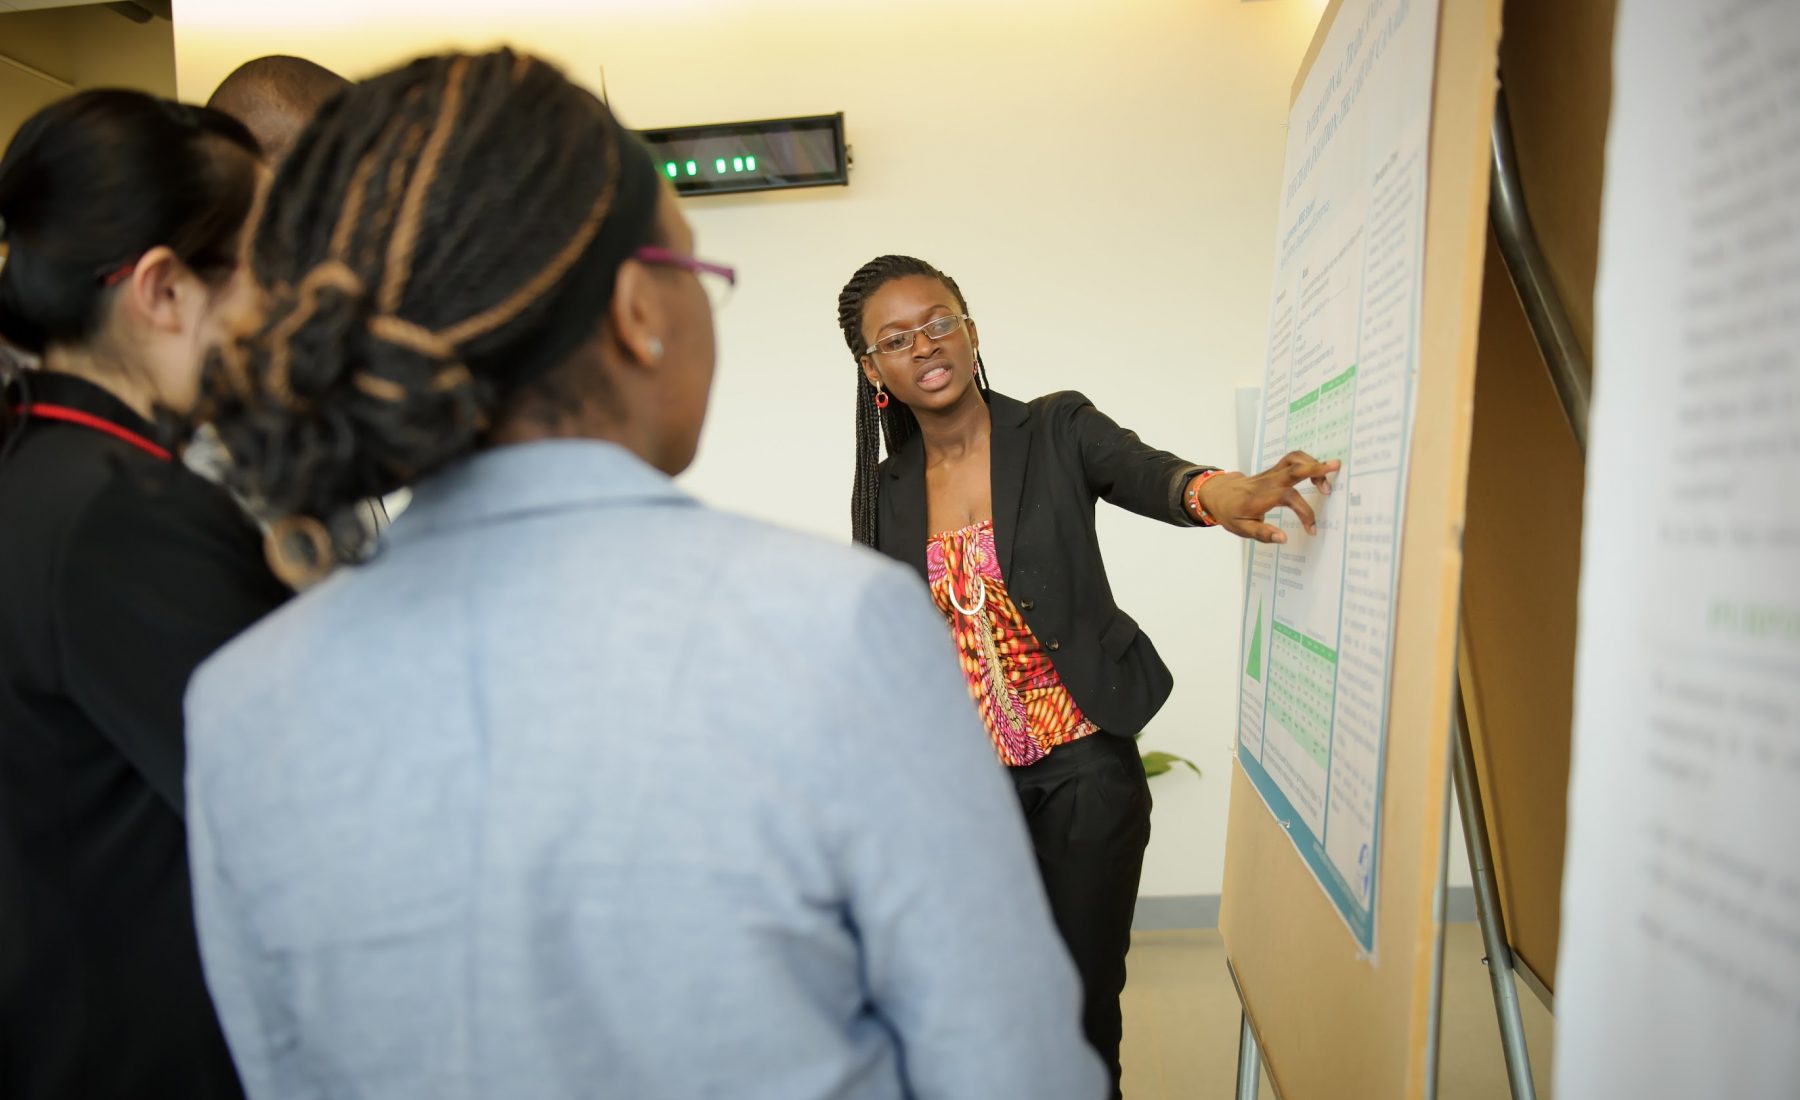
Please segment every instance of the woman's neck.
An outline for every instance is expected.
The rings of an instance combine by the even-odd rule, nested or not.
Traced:
[[[43,362],[44,369],[78,377],[106,390],[146,420],[154,419],[154,399],[149,387],[123,366],[108,362],[88,350],[53,347],[46,350]]]
[[[986,444],[991,434],[991,421],[988,408],[978,388],[971,383],[962,398],[949,408],[937,411],[915,411],[928,461],[955,460]]]

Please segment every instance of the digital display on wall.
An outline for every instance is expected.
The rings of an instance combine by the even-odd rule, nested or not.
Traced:
[[[848,166],[842,113],[830,115],[638,131],[648,146],[659,170],[680,195],[697,195],[759,191],[848,184]]]

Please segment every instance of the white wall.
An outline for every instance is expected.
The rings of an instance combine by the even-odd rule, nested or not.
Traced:
[[[555,4],[544,0],[312,0],[304,5],[182,0],[175,31],[182,94],[202,98],[238,62],[265,52],[296,52],[358,77],[422,51],[507,41],[562,63],[577,78],[597,87],[602,65],[614,105],[631,125],[646,127],[844,111],[856,162],[849,188],[686,201],[704,256],[740,266],[740,291],[720,317],[720,368],[711,419],[688,487],[713,503],[847,540],[854,366],[835,326],[835,294],[859,263],[888,250],[918,254],[953,274],[968,296],[996,387],[1021,398],[1074,387],[1149,440],[1201,462],[1236,464],[1235,387],[1260,382],[1288,94],[1324,0],[1038,0],[1034,2],[653,0]],[[1115,591],[1177,671],[1178,688],[1144,742],[1194,758],[1207,774],[1173,773],[1153,782],[1157,805],[1145,895],[1216,894],[1221,884],[1234,717],[1243,559],[1229,535],[1170,528],[1105,508],[1100,527]]]

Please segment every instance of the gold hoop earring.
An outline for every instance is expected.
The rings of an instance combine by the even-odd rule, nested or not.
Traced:
[[[296,591],[309,587],[328,575],[334,563],[334,552],[330,534],[322,522],[312,516],[292,515],[273,521],[265,538],[265,554],[268,565],[277,578]],[[305,562],[290,550],[291,540],[296,536],[304,540],[311,559]]]

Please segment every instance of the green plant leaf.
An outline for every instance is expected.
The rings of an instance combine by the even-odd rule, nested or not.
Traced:
[[[1175,764],[1181,764],[1193,771],[1196,776],[1203,776],[1201,770],[1190,759],[1171,753],[1155,751],[1142,754],[1141,758],[1146,776],[1151,777],[1163,774],[1171,770]]]

